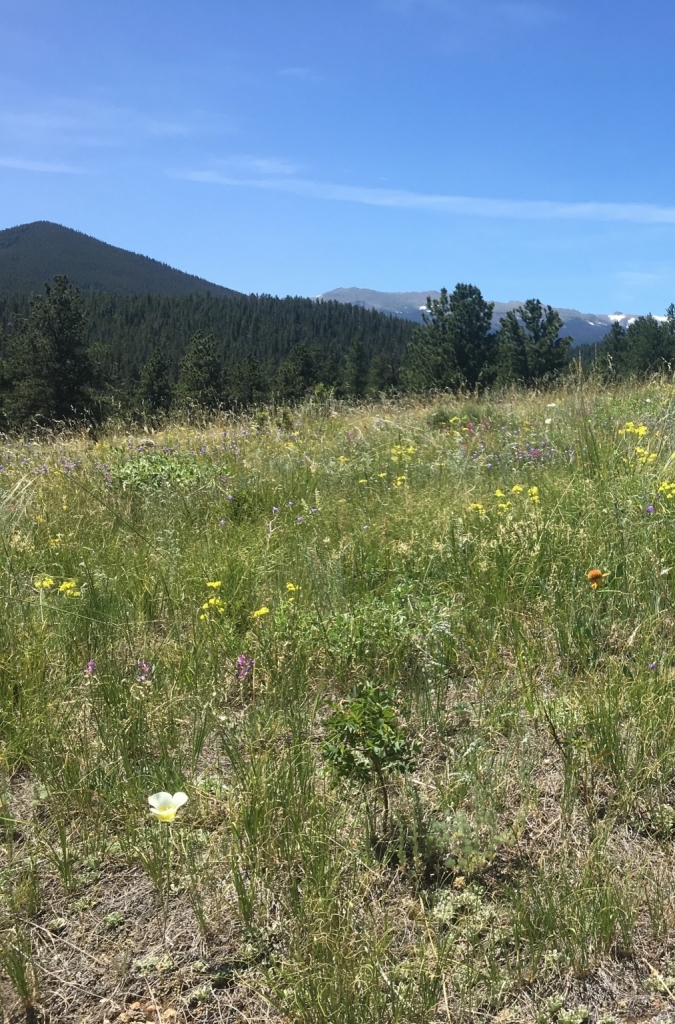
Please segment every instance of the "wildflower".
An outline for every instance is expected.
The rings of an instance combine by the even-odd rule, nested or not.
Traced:
[[[495,497],[500,498],[504,498],[505,496],[504,492],[500,489],[499,488],[495,490],[494,495]]]
[[[395,481],[395,486],[398,487],[402,486],[405,482],[406,480],[406,476],[404,475],[398,475]]]
[[[291,582],[287,582],[286,587],[286,589],[290,592],[294,592],[298,591],[302,589],[301,587]]]
[[[148,797],[148,802],[150,806],[150,813],[156,817],[160,821],[168,823],[174,821],[177,811],[187,802],[188,798],[187,794],[179,791],[173,795],[167,792],[162,791]]]
[[[339,462],[343,464],[349,461],[348,457],[344,455],[341,455],[338,459]]]
[[[485,511],[484,506],[480,503],[473,503],[469,505],[469,511],[474,511],[480,515],[484,515]]]
[[[387,476],[387,472],[386,471],[378,474],[379,479],[380,478],[384,478]]]
[[[59,546],[64,536],[60,533],[54,537],[49,539],[49,546],[53,548]]]
[[[48,589],[54,586],[55,584],[54,578],[50,575],[45,575],[36,579],[34,585],[36,590]]]
[[[657,671],[658,669],[658,663],[657,661],[653,661],[649,666],[651,671]]]
[[[511,488],[511,492],[515,494],[519,494],[523,492],[524,489],[522,485],[516,484]]]
[[[366,478],[362,478],[357,482],[360,484],[367,484],[367,482],[368,482]]]
[[[279,507],[273,506],[272,509],[273,514],[275,514],[276,515],[279,511]]]
[[[304,517],[302,516],[297,516],[296,518],[296,522],[300,524],[301,523],[303,522]]]
[[[226,605],[220,598],[214,597],[210,598],[201,606],[203,611],[215,610],[221,614],[224,612]]]
[[[498,503],[498,509],[501,512],[507,511],[512,505],[513,504],[510,501],[506,502],[502,502]]]
[[[238,681],[243,681],[253,670],[255,663],[255,659],[247,653],[245,652],[239,655],[236,662],[236,677]]]
[[[77,583],[75,579],[66,579],[59,587],[57,592],[64,594],[68,597],[81,597],[81,591],[77,588]]]
[[[226,519],[223,519],[219,520],[219,526],[224,526],[226,523]]]
[[[540,501],[538,487],[534,486],[528,489],[528,495],[530,499],[533,503],[539,503]]]
[[[253,618],[259,618],[269,614],[269,608],[263,605],[262,607],[251,613]]]
[[[140,682],[145,682],[152,678],[153,666],[146,659],[142,658],[137,663],[137,680]]]
[[[549,417],[545,419],[545,425],[549,425],[552,423],[552,419],[553,418]]]
[[[609,576],[609,573],[604,573],[599,569],[590,569],[587,574],[587,578],[592,588],[596,590],[603,584],[605,579]]]
[[[652,514],[655,510],[655,509],[654,505],[649,505],[646,507],[646,511],[648,514]]]
[[[652,464],[657,458],[657,453],[650,453],[648,449],[638,445],[636,445],[635,452],[639,465]]]
[[[88,678],[94,677],[97,673],[97,667],[95,661],[92,659],[90,659],[87,664],[82,670],[83,675]]]
[[[207,588],[215,589],[219,589],[222,585],[222,581],[215,581],[211,582],[207,582],[206,585]]]

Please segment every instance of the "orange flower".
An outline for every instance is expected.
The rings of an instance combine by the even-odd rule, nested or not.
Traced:
[[[609,575],[609,573],[604,573],[599,569],[591,569],[587,574],[588,581],[593,589],[596,590],[602,585],[604,581]]]

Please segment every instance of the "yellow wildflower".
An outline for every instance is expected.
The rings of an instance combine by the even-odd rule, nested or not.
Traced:
[[[59,587],[57,592],[64,594],[69,597],[80,597],[81,593],[78,588],[76,580],[72,579],[66,579]]]
[[[406,476],[404,475],[398,475],[395,481],[395,486],[398,487],[402,486],[405,482],[406,480]]]
[[[214,581],[210,582],[207,582],[206,585],[207,588],[215,589],[219,589],[222,585],[222,581]]]
[[[301,586],[295,585],[295,584],[291,582],[287,582],[286,587],[286,589],[290,592],[294,592],[302,590]]]
[[[469,505],[469,510],[476,512],[480,515],[485,515],[485,510],[484,506],[480,503],[473,503]]]
[[[269,614],[269,608],[263,605],[262,607],[251,613],[253,618],[259,618]]]
[[[495,497],[500,498],[504,498],[505,496],[504,492],[500,489],[499,488],[495,490],[494,495]]]
[[[48,589],[54,586],[55,582],[54,578],[50,575],[44,575],[44,576],[37,578],[34,583],[35,588],[39,590],[44,589]]]
[[[357,482],[360,484],[367,484],[367,482],[368,482],[366,478],[362,478]]]
[[[528,489],[528,495],[530,499],[533,503],[539,503],[540,501],[538,487],[534,486]]]
[[[515,494],[519,494],[523,492],[524,488],[522,485],[516,484],[511,488],[511,492]]]

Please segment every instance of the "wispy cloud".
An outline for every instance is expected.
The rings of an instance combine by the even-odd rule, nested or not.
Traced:
[[[239,173],[252,173],[269,176],[280,175],[296,175],[302,170],[301,166],[282,159],[271,157],[262,158],[245,155],[234,155],[218,162],[218,167],[226,169],[232,169]]]
[[[15,170],[43,173],[62,174],[82,174],[87,173],[82,169],[64,164],[30,160],[8,157],[0,157],[0,167]]]
[[[286,192],[310,198],[405,209],[414,209],[476,217],[539,220],[621,221],[648,224],[675,224],[675,207],[638,203],[583,202],[576,203],[542,200],[516,200],[415,193],[410,191],[335,184],[294,177],[274,177],[246,178],[229,176],[213,170],[173,170],[167,172],[170,177],[194,182]]]
[[[194,111],[179,119],[139,110],[92,101],[54,98],[46,101],[43,109],[0,109],[0,126],[5,136],[22,145],[74,146],[80,148],[109,148],[127,146],[149,139],[173,139],[230,131],[231,127],[225,118],[214,119],[200,111]]]

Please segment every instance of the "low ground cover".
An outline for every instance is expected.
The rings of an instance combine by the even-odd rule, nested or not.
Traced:
[[[0,624],[0,989],[6,1018],[77,1022],[286,1020],[306,1024],[424,1024],[435,1020],[564,1022],[675,1019],[673,858],[675,753],[673,576],[675,572],[675,402],[666,382],[609,391],[576,383],[552,393],[378,404],[351,409],[326,402],[196,426],[175,424],[142,433],[5,442],[1,447],[2,613]],[[188,795],[169,805],[161,793]]]

